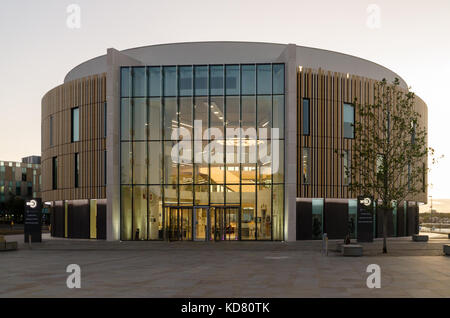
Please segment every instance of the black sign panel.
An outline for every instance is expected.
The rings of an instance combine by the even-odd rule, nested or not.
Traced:
[[[367,196],[359,196],[357,200],[358,200],[357,205],[357,242],[373,242],[373,224],[374,220],[373,215],[373,197]]]
[[[29,238],[31,235],[31,242],[42,242],[42,204],[41,199],[31,199],[33,200],[26,201],[24,223],[24,242],[29,242]]]

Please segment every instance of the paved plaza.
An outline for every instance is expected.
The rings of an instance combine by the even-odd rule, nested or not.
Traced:
[[[53,239],[44,233],[44,243],[35,243],[30,247],[25,243],[19,243],[19,252],[0,252],[0,297],[450,297],[450,257],[443,256],[442,245],[450,242],[445,235],[431,235],[428,243],[412,242],[410,238],[389,239],[389,255],[381,255],[381,239],[364,245],[364,256],[355,258],[343,257],[333,251],[337,241],[330,241],[330,250],[327,257],[321,253],[322,241],[302,241],[289,243],[277,242],[133,242],[117,242]],[[81,268],[81,289],[69,289],[66,285],[66,267],[70,264],[78,264]],[[378,264],[381,268],[381,289],[368,289],[365,281],[370,274],[365,272],[368,264]],[[8,241],[15,240],[23,242],[23,236],[6,236]]]

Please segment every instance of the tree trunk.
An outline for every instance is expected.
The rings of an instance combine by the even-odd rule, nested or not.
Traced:
[[[383,254],[387,254],[387,235],[388,221],[388,217],[390,210],[391,209],[383,208]]]

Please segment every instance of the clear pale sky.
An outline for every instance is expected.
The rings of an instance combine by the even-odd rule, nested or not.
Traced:
[[[336,51],[353,55],[379,63],[398,73],[429,106],[429,145],[446,156],[432,172],[428,181],[433,184],[428,193],[435,198],[450,198],[449,184],[450,174],[450,110],[449,103],[450,81],[450,0],[420,0],[350,0],[334,1],[304,0],[163,0],[129,0],[125,1],[103,0],[0,0],[0,160],[18,160],[25,155],[40,154],[41,97],[49,90],[62,83],[65,75],[72,68],[86,60],[106,53],[106,48],[113,47],[120,50],[145,45],[175,42],[200,41],[254,41],[284,43],[291,43]],[[81,9],[81,29],[69,29],[65,23],[69,15],[66,11],[69,4],[78,4]],[[368,28],[367,19],[374,14],[366,11],[371,3],[380,7],[380,28]]]

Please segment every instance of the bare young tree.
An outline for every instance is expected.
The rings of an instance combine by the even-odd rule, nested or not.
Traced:
[[[383,253],[387,253],[387,216],[391,214],[395,205],[418,193],[425,192],[425,175],[427,167],[427,132],[421,120],[421,115],[415,110],[415,94],[399,87],[400,81],[396,78],[391,85],[384,79],[375,84],[373,104],[360,103],[355,99],[354,103],[356,120],[354,124],[355,140],[352,147],[351,163],[346,173],[350,181],[349,186],[351,193],[361,195],[372,195],[376,202],[382,202],[377,206],[383,212]]]

